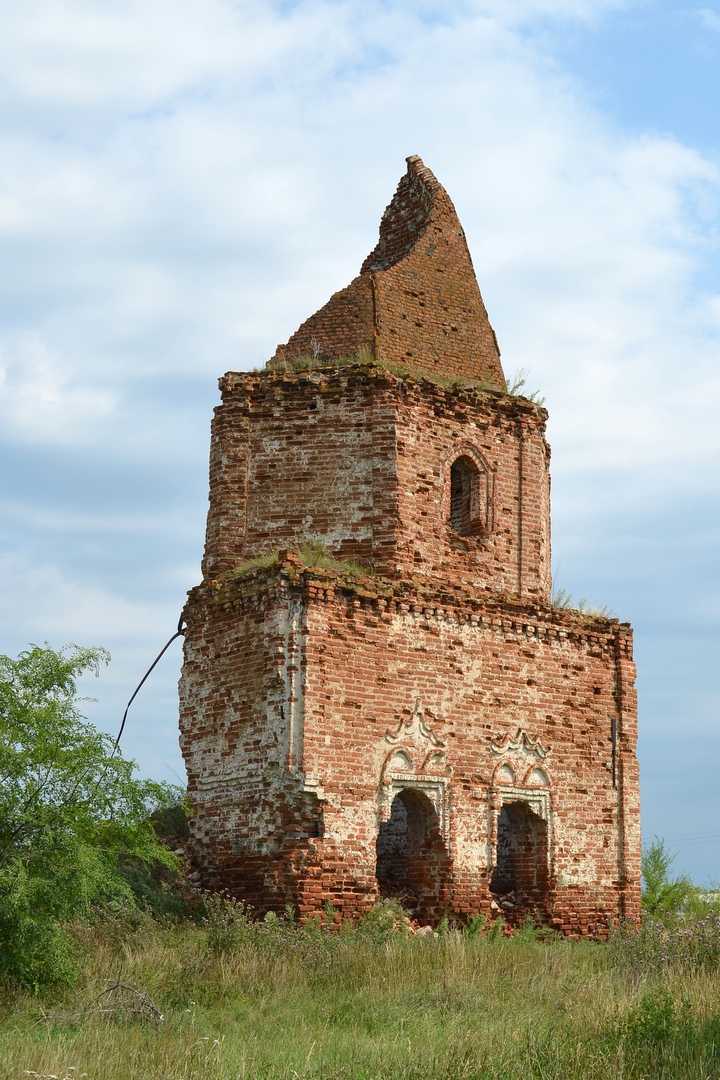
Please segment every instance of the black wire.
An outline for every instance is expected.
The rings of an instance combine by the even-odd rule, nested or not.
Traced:
[[[185,631],[183,627],[184,620],[181,614],[177,627],[177,631],[167,642],[143,677],[129,700],[125,710],[117,737],[115,741],[113,753],[118,749],[120,739],[123,733],[129,709],[132,703],[145,682],[155,667],[172,643],[179,637],[184,635]]]

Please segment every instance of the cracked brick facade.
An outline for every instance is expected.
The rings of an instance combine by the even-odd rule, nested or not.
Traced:
[[[181,742],[196,812],[192,822],[194,856],[209,887],[226,887],[261,911],[294,904],[303,916],[320,911],[329,900],[347,917],[359,916],[382,896],[398,895],[419,919],[501,913],[515,923],[529,913],[569,935],[589,935],[618,918],[639,916],[640,854],[636,707],[630,626],[551,607],[550,598],[549,452],[543,407],[505,392],[498,352],[450,198],[418,158],[413,158],[381,225],[380,242],[353,283],[303,325],[265,372],[226,374],[211,441],[210,498],[203,580],[189,595],[181,695]],[[295,372],[281,360],[312,348],[316,366]],[[304,565],[298,554],[309,539],[325,565]],[[370,280],[376,298],[347,314]],[[422,295],[422,317],[408,330],[401,315],[417,315]]]

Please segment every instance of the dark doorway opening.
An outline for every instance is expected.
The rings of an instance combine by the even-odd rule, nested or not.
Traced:
[[[490,881],[490,890],[506,915],[525,914],[531,908],[542,909],[546,907],[549,880],[548,861],[548,830],[546,821],[531,810],[527,803],[519,801],[503,804],[498,820],[497,861]]]
[[[429,798],[422,792],[408,788],[398,793],[393,800],[389,819],[380,825],[376,845],[376,876],[381,896],[400,898],[419,913],[430,910],[439,896],[442,886],[447,855],[436,810]]]

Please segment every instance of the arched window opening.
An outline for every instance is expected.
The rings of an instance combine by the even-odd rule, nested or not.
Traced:
[[[411,907],[422,907],[423,903],[437,896],[441,884],[442,868],[446,854],[437,813],[430,799],[422,792],[407,788],[397,794],[393,800],[389,819],[380,825],[376,843],[376,877],[382,897],[396,897],[408,902]]]
[[[482,531],[483,521],[481,491],[481,476],[479,467],[473,459],[467,455],[462,455],[453,462],[450,473],[450,523],[455,530],[462,535],[472,535]]]
[[[497,846],[497,858],[490,884],[490,891],[500,902],[501,907],[508,915],[534,904],[542,905],[547,895],[548,885],[548,824],[523,801],[503,804],[498,821]]]

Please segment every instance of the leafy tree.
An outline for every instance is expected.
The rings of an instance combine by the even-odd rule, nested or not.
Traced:
[[[687,875],[673,878],[669,873],[675,857],[667,848],[663,840],[657,838],[643,849],[641,866],[644,885],[642,896],[642,908],[651,918],[665,918],[678,916],[694,897],[697,890]]]
[[[124,899],[134,904],[134,895],[121,871],[121,861],[127,857],[147,866],[158,862],[171,868],[177,860],[157,838],[148,817],[155,808],[178,802],[179,788],[134,777],[135,763],[122,757],[110,736],[98,732],[79,711],[76,680],[83,672],[98,672],[110,658],[104,649],[71,646],[58,650],[33,646],[14,660],[0,654],[0,980],[5,977],[32,988],[44,983],[71,980],[74,971],[73,950],[63,925],[73,917],[87,915],[99,904]]]

